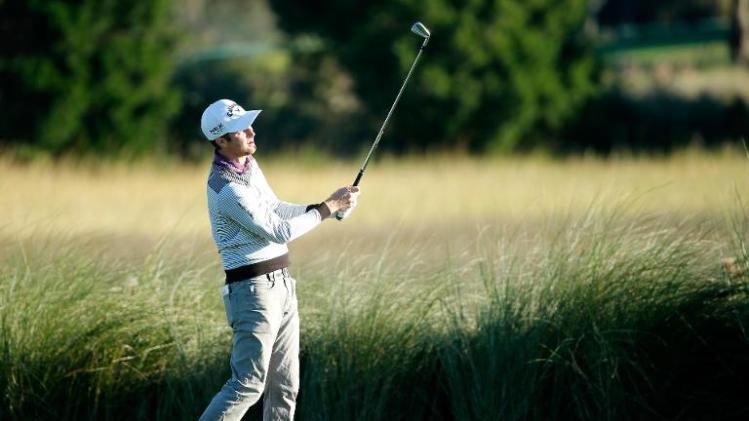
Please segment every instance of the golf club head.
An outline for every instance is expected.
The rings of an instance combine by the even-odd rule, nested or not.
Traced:
[[[430,32],[421,22],[417,22],[412,25],[411,30],[414,33],[422,37],[423,38],[429,38],[430,36]]]

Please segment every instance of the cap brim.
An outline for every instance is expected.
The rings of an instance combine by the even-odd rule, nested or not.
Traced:
[[[227,124],[226,132],[229,133],[241,131],[246,129],[252,125],[255,120],[262,110],[251,110],[246,112],[238,118]]]

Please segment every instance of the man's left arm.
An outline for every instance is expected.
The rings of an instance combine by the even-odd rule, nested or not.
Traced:
[[[279,216],[281,218],[285,220],[290,219],[305,213],[310,209],[310,206],[298,204],[277,200],[275,204],[274,210]]]
[[[270,206],[281,219],[288,220],[304,214],[313,208],[317,208],[318,204],[314,204],[306,205],[283,201],[278,198],[273,191],[256,162],[254,162],[257,179],[258,188],[262,189],[265,195],[271,201]]]

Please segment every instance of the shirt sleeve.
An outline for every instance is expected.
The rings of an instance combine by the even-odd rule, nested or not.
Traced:
[[[271,202],[271,206],[282,219],[292,219],[306,213],[308,210],[306,205],[297,204],[280,200],[275,194],[265,178],[263,173],[256,161],[253,159],[252,164],[256,179],[255,183],[259,189],[261,189],[267,200]]]
[[[219,203],[221,213],[233,220],[247,230],[274,243],[285,244],[308,232],[319,224],[323,218],[320,211],[316,209],[285,219],[276,212],[273,201],[264,200],[252,194],[252,190],[239,188],[234,186],[227,186],[222,193]],[[299,205],[304,212],[306,206]]]
[[[305,205],[298,204],[277,200],[274,209],[279,216],[283,219],[291,219],[295,217],[299,216],[307,212],[307,206]]]

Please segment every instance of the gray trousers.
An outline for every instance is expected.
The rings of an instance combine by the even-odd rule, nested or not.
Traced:
[[[264,392],[263,420],[293,420],[299,384],[299,322],[296,293],[296,281],[288,275],[286,270],[279,270],[268,275],[230,284],[223,288],[223,298],[228,322],[233,331],[231,362],[232,376],[215,396],[199,420],[240,420],[251,405],[255,404]]]

